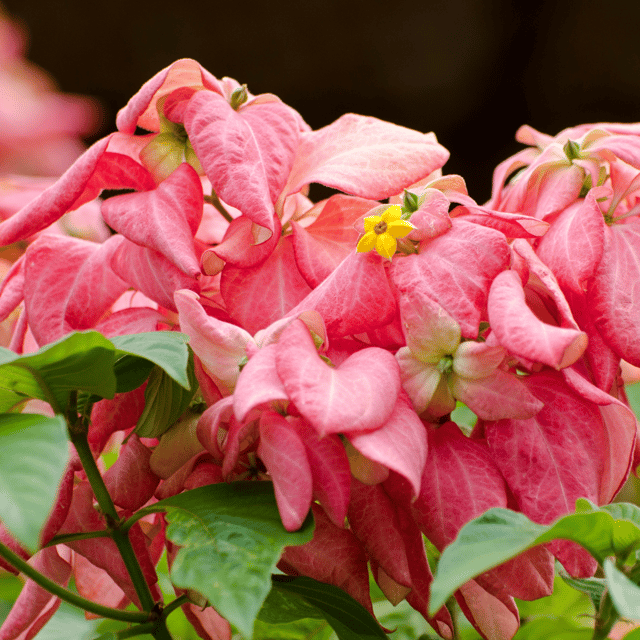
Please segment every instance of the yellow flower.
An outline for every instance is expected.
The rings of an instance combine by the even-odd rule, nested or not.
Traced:
[[[401,219],[401,207],[397,205],[392,205],[385,210],[381,216],[369,216],[364,219],[364,225],[365,233],[359,241],[357,247],[357,252],[367,252],[375,248],[380,256],[391,260],[397,248],[397,238],[402,238],[409,234],[415,227],[409,221]]]

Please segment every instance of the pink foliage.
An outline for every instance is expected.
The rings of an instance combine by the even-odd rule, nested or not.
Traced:
[[[353,113],[312,132],[297,112],[271,94],[245,95],[236,80],[218,80],[193,60],[180,60],[150,79],[117,116],[118,132],[94,144],[58,179],[1,218],[0,243],[32,242],[7,273],[0,289],[0,318],[10,322],[11,348],[25,352],[74,330],[97,329],[109,336],[177,328],[189,336],[200,390],[197,403],[157,443],[130,435],[104,479],[117,507],[130,513],[148,502],[207,484],[248,478],[272,482],[282,523],[289,532],[298,529],[312,510],[316,525],[312,542],[285,550],[279,565],[284,572],[336,584],[372,611],[367,568],[394,604],[405,596],[443,638],[452,638],[453,624],[446,608],[429,617],[428,603],[431,580],[422,534],[442,551],[466,522],[492,507],[516,508],[536,522],[547,523],[573,510],[577,497],[608,503],[624,483],[635,457],[637,424],[620,384],[621,359],[640,367],[640,135],[637,127],[605,124],[576,127],[551,138],[525,126],[517,137],[530,147],[496,167],[491,201],[481,206],[471,198],[461,177],[440,175],[448,153],[433,136]],[[574,576],[589,576],[596,566],[576,545],[558,542],[527,552],[463,585],[455,595],[464,613],[484,638],[512,638],[519,623],[514,597],[533,599],[550,593],[555,555]],[[138,600],[121,558],[111,539],[71,540],[76,584],[86,595],[118,607]],[[90,488],[68,471],[45,534],[94,532],[103,528]],[[144,409],[144,387],[94,405],[88,441],[97,457],[115,432],[132,429]],[[132,527],[132,543],[153,593],[158,594],[154,567],[166,542],[161,521]],[[19,602],[3,628],[37,629],[58,605],[28,584]],[[44,229],[89,204],[116,233],[83,240]],[[393,256],[355,250],[363,233],[390,235],[381,211],[390,207],[411,232],[397,238]],[[188,605],[184,611],[202,638],[230,638],[230,626],[212,609]],[[450,419],[459,400],[480,418],[471,436]],[[44,549],[31,562],[53,559],[58,583],[68,580],[68,562]],[[342,192],[318,203],[309,198],[309,184],[319,183]],[[95,202],[104,189],[125,189],[133,192]],[[136,126],[152,133],[136,137]]]

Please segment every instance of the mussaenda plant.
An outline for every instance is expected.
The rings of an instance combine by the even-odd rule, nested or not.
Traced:
[[[318,618],[341,638],[385,637],[372,615],[370,575],[393,605],[405,599],[443,639],[458,637],[453,608],[458,607],[483,639],[513,638],[520,623],[515,599],[534,600],[552,593],[556,559],[575,580],[588,580],[605,559],[574,538],[541,534],[584,498],[595,508],[610,503],[636,465],[636,418],[627,401],[620,365],[639,366],[640,246],[637,195],[640,184],[639,125],[586,124],[552,138],[523,127],[517,135],[529,148],[497,167],[491,201],[481,206],[469,196],[461,176],[441,174],[449,154],[433,136],[351,113],[316,131],[273,94],[254,95],[231,78],[217,79],[193,60],[180,60],[150,79],[117,115],[117,130],[88,149],[58,180],[0,226],[0,244],[31,240],[1,284],[0,319],[20,313],[0,366],[3,449],[15,452],[28,441],[38,461],[55,458],[44,499],[51,516],[31,519],[19,469],[8,470],[13,502],[1,509],[0,553],[8,570],[25,572],[29,580],[0,631],[0,640],[32,636],[48,621],[62,598],[97,614],[135,624],[115,637],[169,637],[165,617],[180,605],[201,638],[260,637],[260,625]],[[540,524],[535,536],[434,600],[432,569],[467,523],[496,508]],[[61,216],[93,201],[114,233],[100,243],[46,232]],[[177,599],[164,603],[155,567],[165,550]],[[593,638],[615,617],[615,599],[599,610]],[[465,404],[476,417],[471,429],[456,424],[456,403]],[[308,198],[313,182],[340,192],[317,203]],[[99,456],[121,438],[116,463],[105,471]],[[40,400],[41,415],[20,412],[29,398]],[[48,454],[45,434],[56,432],[56,456]],[[78,595],[64,588],[72,575]],[[104,189],[121,193],[96,201]]]

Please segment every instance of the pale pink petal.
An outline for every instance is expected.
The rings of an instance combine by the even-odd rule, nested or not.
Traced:
[[[311,289],[297,269],[294,257],[291,236],[282,238],[266,261],[259,265],[244,269],[227,264],[221,274],[220,288],[227,310],[233,319],[252,334],[266,327],[287,314],[293,315],[292,309],[310,293]]]
[[[300,528],[310,509],[312,497],[312,476],[304,443],[294,427],[283,417],[273,411],[266,411],[261,414],[259,430],[260,438],[257,453],[264,463],[273,481],[276,500],[284,527],[289,531],[294,531]]]
[[[173,298],[175,291],[182,289],[199,290],[198,282],[193,278],[188,276],[161,254],[145,247],[141,247],[121,236],[112,236],[109,242],[113,242],[111,263],[111,267],[117,275],[163,307],[177,312]]]
[[[378,204],[376,201],[337,194],[328,199],[315,221],[307,227],[301,226],[298,222],[292,221],[295,257],[298,267],[310,286],[316,287],[352,252],[357,244],[359,233],[354,227],[355,222]]]
[[[276,367],[276,344],[271,344],[256,352],[244,367],[238,379],[233,397],[233,408],[236,419],[242,422],[246,419],[252,409],[264,404],[275,402],[286,402],[289,398],[286,391],[278,375]]]
[[[205,310],[198,301],[198,295],[189,290],[179,290],[174,295],[174,300],[179,313],[179,319],[181,330],[190,336],[190,345],[222,393],[226,395],[232,393],[240,373],[240,362],[247,357],[246,346],[252,339],[251,335],[240,327],[224,322],[206,314]]]
[[[307,327],[297,319],[287,327],[276,346],[276,368],[288,396],[303,416],[321,435],[378,429],[384,425],[394,409],[400,388],[400,380],[397,362],[390,353],[378,348],[368,348],[354,354],[338,367],[332,368],[320,359]]]
[[[347,437],[356,450],[368,458],[385,466],[406,478],[411,484],[415,495],[419,495],[421,479],[427,456],[427,435],[425,427],[412,407],[407,396],[401,393],[391,414],[381,428],[368,433],[348,433]]]
[[[370,117],[347,114],[320,130],[303,134],[284,194],[295,193],[307,184],[317,182],[353,195],[378,200],[395,195],[428,175],[445,163],[449,155],[445,148],[438,144],[433,134],[424,134]]]
[[[102,206],[102,213],[107,224],[132,241],[160,252],[176,266],[188,275],[195,276],[200,273],[199,262],[195,252],[193,239],[201,219],[203,211],[202,187],[199,176],[190,165],[183,163],[153,190],[116,196],[105,201]]]
[[[488,302],[488,314],[492,329],[501,345],[517,356],[521,356],[531,361],[540,362],[559,369],[574,363],[583,353],[587,345],[587,335],[577,329],[560,327],[544,323],[536,317],[526,303],[524,291],[518,275],[512,271],[506,271],[498,274],[491,287]]]
[[[327,515],[336,526],[343,528],[349,502],[351,479],[351,473],[345,449],[338,435],[328,435],[320,438],[315,430],[302,420],[298,420],[295,424],[299,434],[305,444],[313,481],[313,495],[323,507]]]
[[[274,204],[285,183],[291,167],[298,140],[298,120],[289,107],[277,101],[251,105],[239,112],[235,111],[224,98],[210,91],[201,91],[193,96],[186,111],[184,123],[193,146],[217,195],[255,222],[273,232],[275,211]]]
[[[592,276],[602,257],[604,247],[605,227],[604,219],[596,198],[598,189],[591,189],[584,200],[571,205],[555,219],[549,230],[537,245],[536,252],[542,261],[550,267],[561,286],[579,293],[584,293],[586,289],[586,281]]]
[[[333,338],[365,332],[387,324],[393,320],[396,313],[396,302],[390,287],[382,259],[375,253],[358,253],[354,251],[315,289],[286,314],[292,316],[307,310],[316,310],[324,319],[328,334]]]
[[[393,261],[390,270],[392,279],[401,295],[411,291],[416,295],[435,301],[459,324],[464,337],[474,339],[478,336],[479,324],[483,316],[491,281],[509,264],[509,248],[504,235],[494,230],[454,218],[450,231],[422,244],[418,255],[411,255]]]
[[[487,376],[477,379],[471,379],[456,375],[452,376],[450,385],[453,396],[464,403],[480,418],[484,420],[497,420],[505,418],[513,418],[524,419],[534,417],[543,406],[541,402],[532,395],[516,374],[497,369]]]
[[[638,328],[638,318],[640,318],[640,219],[634,217],[626,219],[625,224],[616,224],[605,228],[605,246],[602,259],[589,286],[588,297],[591,318],[607,343],[620,357],[635,365],[640,367],[640,332]]]
[[[117,114],[116,123],[118,130],[127,134],[133,135],[137,126],[150,131],[159,131],[159,117],[157,111],[157,101],[162,97],[181,87],[201,87],[216,91],[222,95],[224,91],[218,80],[202,67],[195,60],[187,59],[181,59],[162,70],[145,83],[142,87]]]

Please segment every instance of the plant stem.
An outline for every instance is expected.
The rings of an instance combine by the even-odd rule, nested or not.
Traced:
[[[111,531],[106,529],[99,531],[84,532],[78,533],[62,534],[54,536],[43,548],[57,545],[58,544],[65,544],[72,541],[90,539],[104,537],[111,537]]]
[[[224,218],[229,222],[233,221],[232,217],[222,204],[218,197],[216,193],[212,190],[212,196],[205,196],[205,201],[213,205]]]
[[[151,612],[155,603],[132,546],[128,537],[128,533],[119,529],[119,517],[90,449],[87,437],[87,425],[81,420],[77,420],[74,424],[68,423],[70,438],[75,447],[100,508],[105,516],[106,524],[111,530],[111,536],[116,544],[124,562],[143,610]]]
[[[103,606],[81,597],[49,579],[34,568],[0,542],[0,554],[6,561],[41,587],[66,602],[102,617],[128,622],[146,622],[149,618],[149,612],[137,612],[123,611]]]
[[[596,614],[594,632],[592,636],[592,640],[606,640],[607,637],[611,629],[619,618],[619,615],[607,590],[604,595],[599,609]]]

